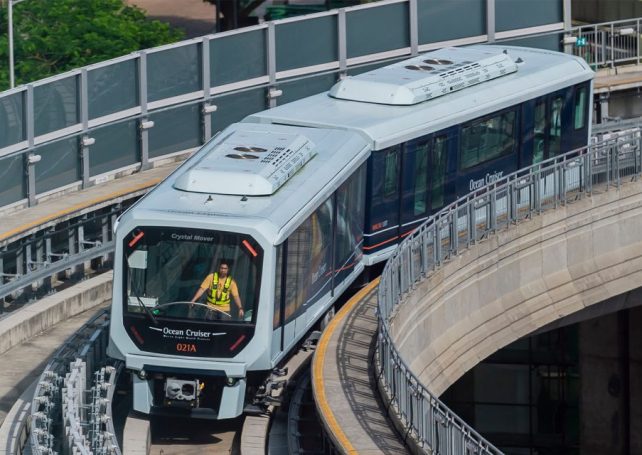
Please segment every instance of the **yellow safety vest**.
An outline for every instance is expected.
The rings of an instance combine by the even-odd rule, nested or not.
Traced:
[[[207,303],[211,305],[217,305],[222,306],[229,305],[231,301],[230,296],[230,289],[232,281],[232,278],[229,276],[226,278],[221,292],[217,297],[217,292],[219,284],[219,277],[217,272],[215,272],[211,283],[209,291],[210,291],[207,295]]]

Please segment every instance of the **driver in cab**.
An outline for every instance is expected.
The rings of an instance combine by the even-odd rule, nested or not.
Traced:
[[[238,315],[239,319],[243,319],[244,313],[241,300],[239,296],[238,287],[235,281],[229,274],[229,264],[223,260],[219,266],[218,272],[214,272],[207,275],[196,292],[191,301],[193,303],[198,301],[205,292],[206,296],[207,305],[220,313],[226,314],[226,316],[231,317],[230,312],[232,299],[238,310]]]

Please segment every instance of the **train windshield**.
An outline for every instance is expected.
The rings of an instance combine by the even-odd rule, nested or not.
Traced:
[[[243,234],[192,229],[181,229],[161,227],[138,227],[128,234],[124,241],[124,304],[128,313],[139,313],[151,319],[180,319],[242,323],[250,323],[254,321],[260,289],[260,274],[263,250],[253,238]]]

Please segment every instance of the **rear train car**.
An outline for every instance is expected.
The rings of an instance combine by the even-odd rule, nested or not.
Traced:
[[[364,239],[364,260],[369,265],[385,260],[392,252],[398,242],[434,213],[458,198],[516,170],[589,144],[592,110],[592,81],[594,73],[582,58],[557,52],[517,47],[479,45],[462,48],[443,49],[343,80],[336,84],[329,93],[323,93],[249,116],[245,121],[342,129],[358,132],[374,150],[367,164],[367,197]]]

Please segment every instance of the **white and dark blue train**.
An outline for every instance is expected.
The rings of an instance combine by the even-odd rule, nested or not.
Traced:
[[[337,82],[328,92],[255,114],[225,129],[119,219],[116,232],[116,250],[109,355],[124,361],[134,382],[134,408],[142,413],[173,412],[224,419],[240,415],[271,369],[279,366],[365,267],[385,260],[400,240],[433,213],[460,197],[517,169],[586,145],[590,136],[593,73],[583,60],[560,53],[515,47],[477,46],[440,50]],[[224,311],[200,301],[192,302],[197,290],[222,261],[229,265],[243,312],[233,304]]]

